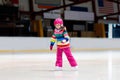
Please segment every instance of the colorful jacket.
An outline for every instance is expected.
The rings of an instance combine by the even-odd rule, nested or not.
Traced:
[[[68,34],[66,30],[62,29],[61,30],[55,29],[51,39],[50,42],[50,46],[52,46],[56,43],[54,42],[57,42],[57,47],[61,48],[70,47],[70,44],[69,39],[70,39]],[[64,41],[65,39],[65,43]]]

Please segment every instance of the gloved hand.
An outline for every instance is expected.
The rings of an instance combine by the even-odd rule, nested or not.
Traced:
[[[63,38],[62,43],[65,43],[66,41],[66,39],[64,39]]]
[[[53,46],[50,46],[50,50],[54,49],[53,48]]]
[[[64,43],[68,41],[68,38],[64,38],[62,41],[62,43]]]
[[[66,38],[64,39],[67,41],[70,39]]]

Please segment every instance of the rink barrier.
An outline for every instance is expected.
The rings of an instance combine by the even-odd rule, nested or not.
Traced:
[[[36,52],[34,53],[39,52],[37,53],[46,52],[55,52],[56,46],[53,47],[53,51],[50,51],[49,49],[50,41],[50,37],[45,38],[43,37],[0,37],[0,53],[5,53],[9,52],[13,53],[18,52],[20,53],[25,52],[31,53],[29,52],[33,53]],[[70,42],[71,44],[71,49],[73,52],[84,51],[96,51],[100,50],[98,51],[103,50],[120,50],[120,39],[115,39],[99,38],[71,38]]]

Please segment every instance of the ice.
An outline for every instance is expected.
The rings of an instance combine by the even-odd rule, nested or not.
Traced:
[[[0,56],[0,80],[119,80],[120,78],[119,73],[120,75],[120,51],[81,51],[79,52],[74,52],[72,53],[75,58],[77,61],[79,66],[77,71],[71,70],[71,68],[68,61],[67,60],[65,55],[63,55],[63,69],[62,71],[58,71],[54,70],[55,68],[54,64],[56,59],[56,54],[52,52],[46,53],[1,53]]]

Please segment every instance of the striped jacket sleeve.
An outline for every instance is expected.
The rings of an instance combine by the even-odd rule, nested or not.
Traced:
[[[63,34],[64,34],[64,38],[65,38],[67,42],[70,38],[66,29]]]
[[[53,34],[50,40],[50,46],[54,46],[56,40],[56,36]]]

